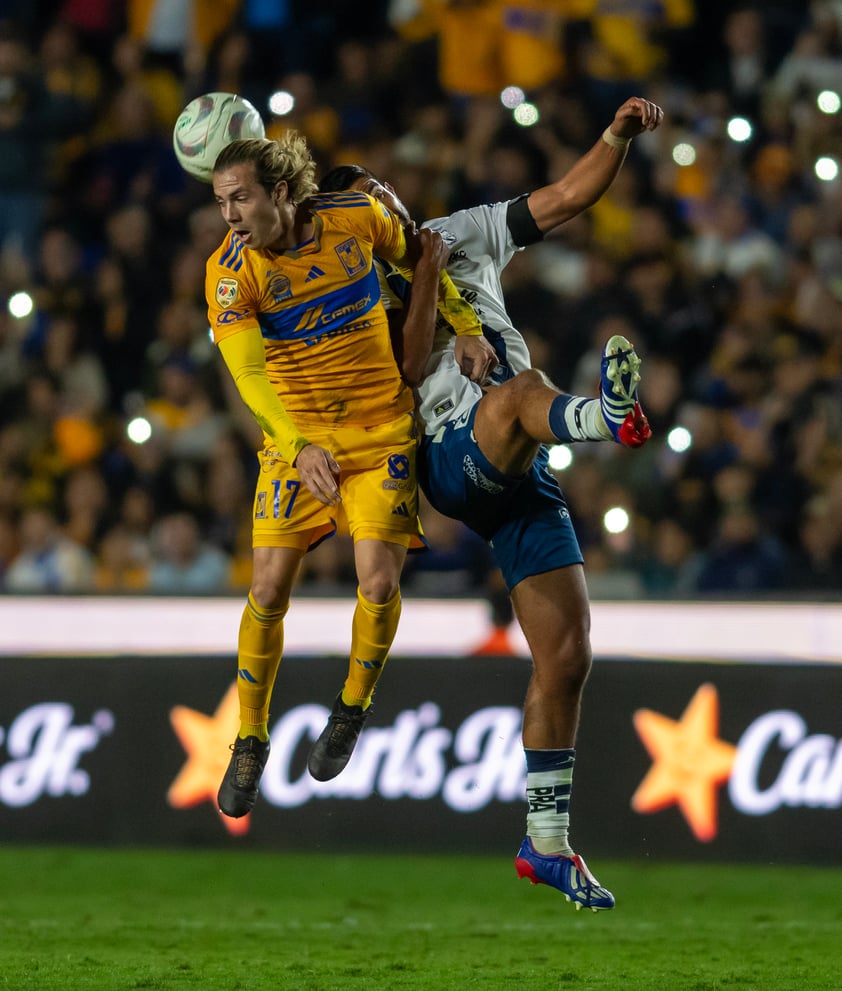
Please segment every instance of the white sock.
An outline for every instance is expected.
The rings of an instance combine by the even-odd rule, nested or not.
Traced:
[[[569,800],[572,787],[573,765],[572,760],[569,766],[556,770],[528,772],[526,790],[528,806],[527,823],[527,833],[536,851],[542,854],[556,854],[573,855],[568,839],[569,819]]]
[[[612,440],[613,436],[605,421],[599,400],[565,394],[556,398],[552,404],[549,417],[550,428],[559,441],[563,443],[567,442]]]

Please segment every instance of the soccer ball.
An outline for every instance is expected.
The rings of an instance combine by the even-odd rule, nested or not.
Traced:
[[[173,134],[173,145],[176,156],[182,168],[195,178],[207,183],[211,183],[214,164],[220,151],[234,139],[265,138],[265,129],[260,114],[250,102],[235,94],[223,92],[212,92],[197,97],[186,106],[177,119]]]

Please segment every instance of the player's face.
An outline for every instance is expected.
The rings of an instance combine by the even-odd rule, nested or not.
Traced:
[[[290,217],[279,207],[286,202],[286,188],[284,183],[279,184],[281,188],[270,195],[256,179],[254,165],[250,163],[240,163],[213,174],[213,186],[214,194],[224,220],[249,249],[258,249],[281,245],[290,223]]]
[[[387,183],[382,183],[371,177],[362,177],[353,183],[351,188],[360,191],[367,193],[381,202],[388,210],[394,214],[405,224],[410,224],[412,220],[406,207],[398,197],[393,187]]]

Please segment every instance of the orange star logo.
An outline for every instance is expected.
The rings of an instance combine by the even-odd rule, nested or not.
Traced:
[[[216,798],[220,783],[230,760],[230,745],[239,728],[239,705],[236,682],[225,695],[212,717],[183,706],[174,707],[170,714],[171,725],[189,757],[168,790],[167,798],[170,805],[176,808],[189,808],[205,800],[211,801],[216,809]],[[232,835],[242,835],[249,831],[250,814],[237,820],[220,814],[220,819]]]
[[[637,813],[653,813],[673,804],[677,805],[694,834],[701,841],[708,842],[715,838],[717,831],[717,794],[719,786],[729,778],[736,755],[736,747],[717,739],[719,709],[716,688],[710,684],[704,684],[697,691],[678,722],[648,709],[638,709],[633,718],[635,729],[653,760],[653,765],[630,800],[632,807]]]

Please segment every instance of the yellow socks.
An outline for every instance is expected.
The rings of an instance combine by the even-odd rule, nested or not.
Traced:
[[[276,610],[267,610],[257,605],[250,592],[241,620],[238,642],[238,692],[241,726],[238,734],[242,739],[253,735],[265,743],[269,738],[268,727],[269,705],[283,649],[283,618],[289,606]]]
[[[346,705],[368,707],[375,687],[386,661],[397,630],[401,609],[401,600],[399,590],[386,604],[374,604],[365,599],[358,589],[357,594],[358,601],[352,624],[351,654],[348,675],[342,693],[342,700]]]

